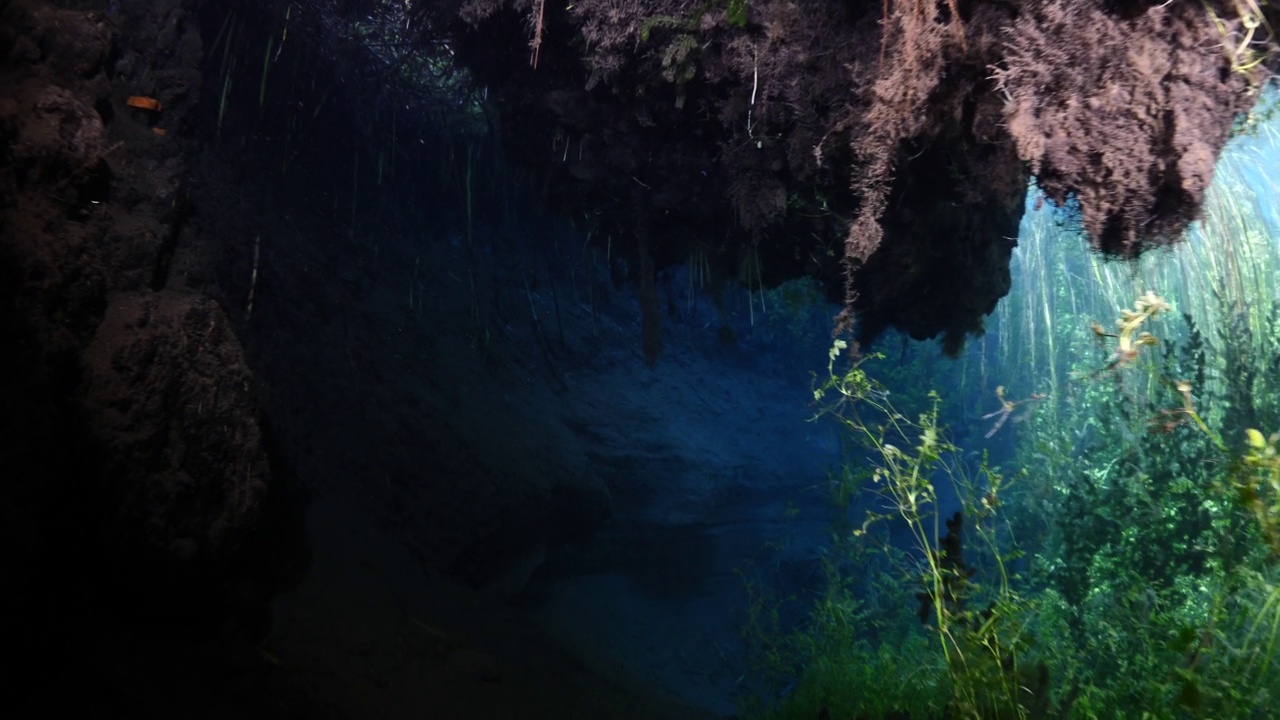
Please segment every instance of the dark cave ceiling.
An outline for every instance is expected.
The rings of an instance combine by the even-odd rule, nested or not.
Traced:
[[[485,93],[508,158],[534,176],[548,204],[627,262],[627,274],[644,292],[653,274],[693,259],[720,278],[767,285],[812,275],[849,309],[837,324],[867,342],[891,326],[919,339],[938,337],[949,352],[958,351],[1009,288],[1009,261],[1030,177],[1048,200],[1077,208],[1079,229],[1101,253],[1124,258],[1175,240],[1199,210],[1218,152],[1268,76],[1273,44],[1235,2],[1169,3],[1110,0],[865,0],[585,0],[564,5],[537,0],[474,0],[394,5],[369,1],[338,3],[337,14],[397,16],[385,26],[426,47],[446,49]]]

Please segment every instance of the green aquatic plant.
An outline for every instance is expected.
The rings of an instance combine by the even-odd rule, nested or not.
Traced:
[[[767,597],[756,584],[748,583],[750,602],[743,635],[751,655],[753,680],[769,690],[743,698],[743,716],[763,720],[812,720],[826,713],[831,717],[863,718],[870,720],[908,716],[915,718],[939,717],[939,709],[946,706],[948,691],[945,670],[928,635],[906,617],[888,623],[879,609],[859,598],[858,575],[846,571],[836,559],[823,562],[828,584],[809,610],[808,621],[792,630],[783,630],[776,598]],[[897,588],[898,580],[879,574],[878,582]]]
[[[1108,338],[1116,340],[1116,347],[1103,368],[1092,374],[1120,370],[1131,366],[1138,360],[1141,348],[1157,345],[1159,341],[1151,332],[1141,329],[1146,322],[1171,309],[1169,303],[1153,292],[1149,291],[1136,300],[1133,309],[1122,308],[1116,324],[1118,330],[1117,334],[1107,333],[1096,321],[1090,328],[1099,339]]]
[[[826,375],[814,390],[820,417],[833,419],[862,447],[833,486],[846,507],[866,509],[862,521],[843,525],[824,566],[829,584],[810,619],[773,646],[772,664],[783,669],[785,693],[757,704],[749,717],[781,718],[844,717],[989,718],[1259,718],[1280,694],[1280,679],[1274,671],[1280,645],[1280,437],[1249,430],[1242,454],[1223,441],[1223,413],[1204,410],[1218,401],[1230,379],[1213,382],[1214,350],[1190,318],[1161,326],[1159,343],[1149,323],[1172,309],[1161,296],[1148,291],[1119,312],[1114,333],[1106,333],[1104,372],[1086,355],[1088,332],[1069,342],[1080,381],[1035,403],[1059,403],[1057,411],[1031,414],[1018,434],[1023,471],[1006,475],[956,445],[940,422],[942,397],[930,392],[927,406],[909,415],[897,409],[888,389],[869,374],[875,355],[846,360],[844,343],[831,346]],[[943,512],[939,491],[953,485],[961,507]],[[1001,388],[997,395],[1005,422],[1017,406]],[[909,543],[888,541],[905,528]]]
[[[1036,556],[1048,583],[1037,595],[1040,613],[1033,629],[1052,672],[1055,717],[1138,717],[1149,708],[1167,708],[1153,717],[1222,718],[1257,717],[1277,694],[1277,679],[1268,672],[1280,647],[1280,603],[1274,563],[1268,557],[1280,544],[1280,523],[1273,523],[1280,505],[1273,502],[1270,440],[1257,431],[1247,432],[1248,448],[1243,456],[1233,453],[1223,439],[1220,423],[1206,418],[1194,393],[1199,388],[1211,402],[1218,395],[1206,378],[1206,365],[1214,361],[1192,320],[1185,316],[1184,341],[1166,342],[1164,355],[1139,365],[1124,394],[1108,386],[1122,382],[1118,374],[1086,373],[1076,396],[1088,400],[1068,407],[1059,419],[1096,429],[1074,453],[1074,469],[1058,463],[1057,495],[1047,512],[1055,527],[1054,538]],[[1130,349],[1136,349],[1145,310],[1158,306],[1149,299],[1122,313],[1118,326],[1131,337]],[[1259,533],[1251,530],[1243,508],[1250,508]]]
[[[1230,8],[1234,17],[1228,20],[1206,3],[1206,11],[1222,38],[1222,47],[1233,71],[1249,77],[1251,83],[1255,83],[1264,76],[1263,67],[1276,53],[1274,33],[1267,19],[1267,13],[1263,10],[1269,3],[1265,0],[1230,0]]]
[[[1267,437],[1259,430],[1251,428],[1246,431],[1247,448],[1239,471],[1235,476],[1232,483],[1240,503],[1251,512],[1262,534],[1276,558],[1280,560],[1280,455],[1277,451],[1277,443],[1280,439],[1280,432]]]
[[[1086,251],[1078,230],[1049,205],[1029,201],[1013,264],[1014,287],[992,318],[990,352],[965,359],[981,370],[969,377],[998,378],[1006,392],[994,421],[1005,409],[1004,400],[1040,392],[1049,396],[1021,424],[992,436],[986,446],[1029,478],[1002,495],[1004,513],[1030,558],[1020,590],[1036,608],[1028,630],[1037,659],[1047,663],[1052,718],[1234,718],[1265,717],[1280,688],[1275,662],[1280,650],[1280,492],[1268,448],[1280,420],[1280,247],[1275,234],[1274,196],[1280,189],[1273,153],[1280,152],[1280,130],[1261,121],[1229,145],[1218,164],[1203,212],[1184,242],[1129,263],[1110,263]],[[995,408],[981,405],[967,411],[974,419]],[[1126,306],[1117,321],[1090,325]],[[995,380],[977,396],[989,404]]]
[[[868,375],[860,358],[840,372],[835,367],[847,345],[838,339],[830,349],[827,377],[813,393],[822,415],[833,418],[868,451],[870,489],[882,502],[883,510],[871,510],[853,535],[860,538],[878,523],[895,522],[908,528],[912,561],[901,575],[904,584],[919,583],[921,588],[911,594],[919,602],[918,618],[931,629],[946,672],[947,704],[938,711],[958,717],[1029,717],[1023,696],[1025,684],[1019,655],[1027,640],[1022,631],[1028,609],[1026,602],[1014,591],[1006,562],[1013,551],[999,543],[998,505],[1007,479],[984,462],[972,471],[959,449],[948,441],[939,422],[941,397],[935,392],[929,394],[930,404],[913,419],[897,411],[886,388]],[[979,570],[965,559],[962,537],[973,534],[992,581],[984,584],[975,578]],[[939,507],[938,481],[952,483],[963,507],[945,519]]]

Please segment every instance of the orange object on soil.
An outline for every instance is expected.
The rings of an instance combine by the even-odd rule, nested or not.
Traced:
[[[127,106],[158,112],[161,110],[161,103],[157,100],[153,98],[144,96],[130,96],[126,102]]]

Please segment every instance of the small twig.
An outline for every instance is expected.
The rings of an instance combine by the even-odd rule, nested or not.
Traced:
[[[536,311],[536,306],[533,300],[527,276],[522,272],[522,278],[524,283],[534,325],[540,349],[550,372],[563,391],[567,392],[570,388],[558,372],[550,353],[549,346],[542,328],[541,322]]]
[[[534,36],[530,44],[532,53],[531,58],[531,65],[535,70],[537,67],[544,26],[545,0],[538,0]]]
[[[246,320],[251,319],[259,273],[260,245],[260,236],[256,236],[254,241],[253,262],[251,277],[251,283],[247,299]]]
[[[986,420],[998,416],[999,418],[989,431],[984,435],[984,439],[989,439],[1004,426],[1012,414],[1019,405],[1038,402],[1046,398],[1045,394],[1034,393],[1024,400],[1012,401],[1005,398],[1003,385],[996,388],[996,395],[1002,406],[999,410],[983,415],[981,419]]]

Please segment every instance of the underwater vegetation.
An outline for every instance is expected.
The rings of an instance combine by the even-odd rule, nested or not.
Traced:
[[[1179,245],[1122,265],[1091,254],[1068,212],[1046,205],[1033,186],[1014,259],[1014,289],[999,307],[986,335],[955,363],[940,363],[928,347],[850,358],[838,341],[814,390],[817,420],[839,423],[849,440],[846,463],[830,482],[839,511],[824,564],[826,582],[801,622],[782,622],[771,598],[756,592],[743,634],[754,661],[743,716],[776,720],[795,718],[1265,718],[1280,699],[1280,352],[1280,225],[1274,209],[1280,183],[1280,142],[1274,122],[1262,122],[1232,141],[1219,164],[1203,215]]]

